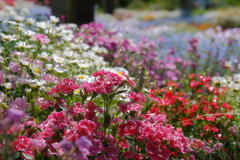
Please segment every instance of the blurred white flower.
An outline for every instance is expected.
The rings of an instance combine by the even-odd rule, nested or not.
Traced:
[[[36,20],[32,18],[27,18],[26,20],[26,24],[30,25],[34,24]]]
[[[78,60],[80,61],[76,64],[82,69],[85,69],[91,66],[92,66],[92,62],[88,62],[85,60]]]
[[[6,83],[4,84],[5,88],[6,89],[11,89],[12,87],[12,83]]]
[[[18,16],[18,15],[14,17],[15,21],[18,22],[22,22],[24,19],[24,17],[20,16]]]
[[[23,34],[30,38],[31,37],[36,34],[36,33],[30,30],[25,30],[24,29]]]
[[[80,74],[74,77],[78,78],[77,79],[77,81],[82,82],[86,81],[91,77],[85,74]]]
[[[39,29],[43,29],[47,28],[47,23],[45,22],[37,22],[36,25]]]
[[[0,55],[2,53],[4,48],[2,47],[0,47]]]
[[[230,84],[228,86],[230,89],[238,91],[239,89],[240,91],[240,84],[234,82],[230,82]]]
[[[26,42],[22,41],[20,41],[16,43],[16,48],[27,48],[25,49],[29,48],[33,48],[31,47],[33,46],[26,44]]]
[[[21,59],[19,59],[19,62],[24,66],[29,66],[29,62],[25,60]]]
[[[53,68],[53,64],[46,64],[45,68],[46,68],[47,71],[51,71]]]
[[[230,68],[231,68],[232,64],[232,62],[230,61],[225,61],[224,65],[225,63],[225,67]]]
[[[6,35],[2,33],[0,33],[1,39],[3,42],[16,41],[17,40],[15,35]]]
[[[30,67],[34,75],[37,77],[43,76],[45,73],[43,68],[39,66],[35,65],[33,65]]]
[[[240,83],[240,73],[236,74],[234,74],[233,77],[233,81],[237,83]]]
[[[54,71],[56,71],[58,73],[63,73],[67,71],[67,70],[61,67],[54,67]]]
[[[42,53],[37,56],[41,58],[43,59],[45,59],[49,58],[49,53],[45,52],[42,52]]]
[[[57,23],[61,20],[57,17],[52,15],[50,17],[50,22],[55,24],[56,23]]]
[[[67,62],[67,60],[61,57],[54,56],[53,59],[56,63],[62,64]]]

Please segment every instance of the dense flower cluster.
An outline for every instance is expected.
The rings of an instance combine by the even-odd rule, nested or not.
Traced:
[[[201,35],[187,38],[184,50],[189,53],[190,57],[183,59],[178,56],[179,48],[171,48],[165,56],[159,56],[157,50],[159,44],[146,38],[136,43],[128,39],[119,38],[116,31],[108,31],[104,29],[102,24],[92,23],[80,26],[80,31],[75,24],[63,24],[55,25],[61,20],[51,15],[47,21],[40,21],[24,16],[25,11],[21,9],[17,10],[12,6],[2,5],[0,9],[0,15],[2,19],[0,25],[0,136],[0,159],[48,159],[119,160],[127,159],[140,160],[152,159],[156,160],[179,159],[183,160],[206,159],[226,159],[239,157],[239,95],[239,74],[235,74],[231,77],[226,77],[191,74],[179,80],[183,73],[194,72],[198,70],[202,54],[199,48],[202,42]],[[160,41],[162,49],[168,46],[168,39],[161,36]],[[157,79],[157,85],[150,89],[150,82]],[[224,67],[230,67],[231,72],[231,61],[225,61]],[[108,62],[113,66],[124,64],[126,68],[118,67],[111,68]],[[228,43],[229,47],[237,40],[235,36],[234,42]],[[164,88],[152,89],[164,85]],[[134,56],[137,51],[138,55]]]

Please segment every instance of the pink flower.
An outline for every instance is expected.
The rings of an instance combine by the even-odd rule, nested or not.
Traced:
[[[54,106],[55,103],[53,101],[49,100],[45,100],[44,102],[39,102],[40,105],[42,110],[44,110],[52,106]]]
[[[64,135],[66,139],[71,141],[74,142],[82,136],[87,136],[91,134],[96,128],[96,124],[92,121],[88,120],[81,120],[79,123],[72,127],[72,129],[67,129],[64,131]]]
[[[79,113],[85,113],[89,110],[85,109],[85,107],[80,103],[78,102],[74,104],[75,105],[71,107],[71,110],[74,112],[72,114],[73,116]]]
[[[127,112],[133,111],[137,112],[141,111],[142,107],[142,106],[136,103],[129,102],[125,104],[124,103],[120,103],[119,106],[119,110],[124,113]]]
[[[33,157],[34,155],[33,147],[32,143],[32,139],[29,138],[25,136],[20,136],[18,137],[17,137],[15,141],[12,142],[13,146],[13,149],[16,151],[22,151],[24,153],[29,155]]]
[[[132,121],[128,120],[127,123],[120,124],[118,127],[118,131],[120,136],[122,137],[130,135],[131,136],[132,136],[136,135],[137,131],[137,125],[135,121]]]
[[[104,150],[107,154],[108,159],[115,160],[119,160],[115,157],[117,157],[120,149],[119,147],[104,147]]]
[[[92,84],[91,82],[91,87],[95,92],[100,94],[102,93],[104,94],[109,93],[113,91],[113,86],[118,86],[122,83],[123,79],[122,77],[115,73],[103,70],[96,72],[91,75],[97,78],[95,80]]]
[[[47,35],[41,34],[36,34],[31,38],[34,40],[38,40],[42,43],[40,44],[46,44],[50,42],[50,40]]]
[[[103,113],[103,110],[95,104],[94,103],[89,101],[87,104],[88,110],[91,111],[95,111],[96,110],[100,112],[101,113]]]
[[[57,142],[53,143],[52,144],[48,146],[47,155],[47,156],[58,155],[62,155],[64,153],[62,147],[61,149],[61,144]]]
[[[34,149],[38,150],[36,151],[40,153],[40,152],[44,150],[47,145],[46,141],[42,138],[38,138],[40,139],[32,139],[32,143],[34,147]]]
[[[59,83],[59,78],[56,76],[49,74],[44,74],[43,79],[44,80],[49,83],[54,83],[55,84]]]
[[[4,79],[3,74],[4,76],[4,71],[2,70],[0,70],[0,85],[4,83]]]
[[[87,82],[82,82],[80,86],[80,88],[89,93],[92,93],[94,90],[95,89],[91,87],[91,83]]]
[[[158,145],[151,142],[148,142],[146,145],[146,150],[149,157],[153,160],[168,160],[171,154],[170,150],[166,148],[168,147],[162,145]]]
[[[131,92],[128,96],[133,102],[138,102],[143,103],[147,100],[146,99],[143,93],[139,92],[141,93]]]
[[[20,123],[22,118],[24,117],[24,112],[21,110],[19,110],[14,108],[10,108],[7,110],[7,114],[6,115],[9,120],[15,123]]]
[[[10,61],[9,66],[10,70],[13,72],[18,72],[19,70],[19,63],[11,62]]]
[[[10,103],[10,107],[13,108],[21,110],[24,112],[26,111],[27,107],[26,98],[24,97],[21,98],[19,97],[17,98],[13,101]]]
[[[92,141],[91,139],[92,145],[89,151],[91,152],[89,153],[93,156],[97,155],[97,154],[102,152],[103,150],[103,146],[100,140],[96,139],[92,139]]]
[[[27,119],[23,122],[24,126],[29,126],[36,127],[36,121],[35,123],[34,118],[29,118]]]

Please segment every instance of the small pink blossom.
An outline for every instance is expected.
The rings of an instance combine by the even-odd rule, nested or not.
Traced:
[[[34,40],[38,40],[42,43],[40,44],[46,44],[50,42],[50,40],[47,35],[41,34],[36,34],[31,38]]]

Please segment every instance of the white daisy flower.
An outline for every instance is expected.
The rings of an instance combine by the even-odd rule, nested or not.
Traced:
[[[67,71],[67,70],[61,67],[54,67],[54,71],[56,71],[58,73],[63,73]]]
[[[17,40],[15,35],[6,35],[2,33],[0,33],[1,39],[3,42],[16,41]]]
[[[26,20],[26,24],[29,25],[30,25],[34,24],[36,20],[32,18],[27,18]]]
[[[61,57],[55,57],[57,56],[53,57],[53,60],[57,63],[62,64],[67,62],[67,60]]]
[[[54,24],[58,23],[60,20],[58,17],[51,15],[50,18],[50,22]]]
[[[19,59],[19,62],[24,66],[29,66],[29,62],[25,60],[21,59]]]
[[[45,75],[44,69],[41,67],[36,65],[32,65],[31,68],[32,71],[34,75],[38,77],[43,76],[44,73]]]
[[[27,45],[26,42],[20,41],[16,43],[16,48],[31,48],[32,46],[31,45]]]
[[[43,59],[45,59],[49,58],[49,53],[45,52],[42,52],[42,53],[37,56],[41,58]]]

